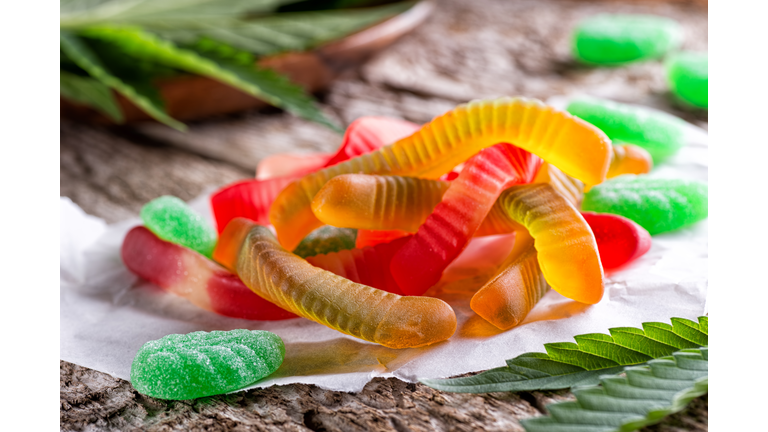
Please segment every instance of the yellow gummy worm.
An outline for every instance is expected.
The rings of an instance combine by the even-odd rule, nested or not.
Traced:
[[[373,230],[401,230],[415,233],[420,226],[432,212],[450,185],[448,182],[421,179],[413,177],[371,175],[358,174],[345,174],[331,179],[318,191],[312,202],[312,212],[322,222],[331,226]]]
[[[234,266],[243,283],[260,296],[296,314],[320,323],[347,334],[391,348],[419,347],[448,339],[456,331],[456,315],[447,303],[433,297],[409,297],[401,296],[360,284],[313,266],[303,259],[282,248],[268,228],[236,219],[237,223],[230,223],[220,237],[221,253],[213,253],[228,267],[232,267],[234,243],[241,241]]]
[[[611,156],[611,143],[607,136],[596,127],[563,111],[557,110],[535,99],[517,98],[503,98],[495,100],[475,101],[460,106],[434,119],[412,135],[380,149],[310,174],[290,184],[278,195],[270,210],[270,221],[274,226],[281,244],[288,249],[294,249],[304,236],[322,224],[312,213],[311,203],[316,194],[328,180],[341,174],[358,173],[396,175],[436,179],[484,148],[503,142],[511,143],[538,156],[556,166],[569,175],[591,185],[598,184],[605,180]]]
[[[516,231],[514,246],[508,257],[500,267],[498,272],[481,288],[477,291],[470,301],[470,305],[473,311],[500,329],[505,330],[518,325],[549,289],[549,287],[539,266],[533,239],[526,230]]]
[[[648,151],[636,145],[627,144],[625,145],[616,145],[612,146],[612,156],[607,175],[607,178],[612,178],[624,174],[644,174],[650,172],[653,166],[652,158]]]

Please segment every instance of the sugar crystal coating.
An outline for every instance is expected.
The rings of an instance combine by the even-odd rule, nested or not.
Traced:
[[[582,21],[575,30],[573,36],[574,54],[576,58],[585,63],[594,64],[617,65],[647,59],[656,58],[677,47],[681,41],[681,30],[679,24],[670,19],[658,16],[646,15],[600,14]]]
[[[708,55],[705,53],[689,52],[681,52],[670,58],[666,66],[667,72],[667,76],[672,92],[683,101],[691,105],[701,108],[708,108]]]
[[[652,235],[670,231],[686,226],[707,218],[708,214],[708,186],[702,182],[678,179],[649,179],[642,176],[624,175],[596,186],[585,195],[581,210],[590,212],[618,214],[634,221],[644,228]]]
[[[624,142],[642,147],[651,154],[654,164],[662,162],[675,154],[685,145],[684,122],[672,116],[641,109],[630,105],[589,97],[574,98],[567,107],[568,112],[592,124],[602,130],[613,142]]]
[[[171,196],[162,196],[149,202],[142,207],[140,214],[143,224],[151,231],[161,239],[190,248],[210,258],[217,241],[217,234],[211,225],[179,198]]]
[[[278,335],[266,331],[238,329],[229,331],[195,332],[187,334],[172,334],[144,344],[134,358],[131,370],[131,384],[142,394],[163,399],[180,400],[191,399],[225,393],[247,386],[273,373],[283,362],[285,355],[285,346]]]

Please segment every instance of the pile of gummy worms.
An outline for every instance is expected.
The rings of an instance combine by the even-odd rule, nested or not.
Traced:
[[[456,314],[445,301],[423,295],[439,281],[445,269],[459,256],[473,237],[515,232],[515,244],[506,260],[471,299],[471,310],[502,330],[518,325],[550,287],[567,298],[592,305],[602,300],[605,269],[620,267],[644,254],[651,246],[649,231],[619,213],[633,206],[627,199],[657,207],[667,205],[677,227],[702,219],[699,185],[664,183],[651,186],[671,194],[659,204],[659,194],[643,196],[643,187],[624,180],[619,187],[600,189],[607,178],[649,172],[653,165],[651,155],[641,147],[630,144],[614,145],[602,130],[587,121],[533,99],[505,98],[463,104],[422,126],[399,120],[369,117],[351,123],[337,154],[318,156],[277,178],[244,180],[224,187],[210,197],[219,236],[178,199],[141,211],[145,226],[134,228],[123,241],[122,258],[129,270],[201,307],[227,316],[258,320],[277,320],[301,316],[361,339],[396,348],[424,346],[451,338],[456,329]],[[291,252],[314,230],[325,225],[357,229],[356,246],[303,258]],[[579,212],[587,189],[597,213]]]

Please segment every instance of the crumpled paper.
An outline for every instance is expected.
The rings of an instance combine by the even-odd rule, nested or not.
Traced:
[[[277,384],[304,383],[331,390],[357,392],[374,377],[395,377],[411,382],[426,378],[441,378],[503,366],[505,360],[526,352],[544,352],[543,343],[573,341],[573,335],[597,332],[606,333],[610,327],[635,326],[650,321],[668,322],[671,317],[695,319],[706,313],[708,244],[707,220],[684,229],[654,236],[652,247],[645,255],[621,269],[607,272],[605,297],[596,305],[579,304],[551,290],[531,312],[522,324],[510,330],[500,331],[475,314],[468,306],[471,296],[510,249],[514,235],[502,235],[475,239],[446,272],[441,283],[428,292],[450,303],[456,313],[458,322],[456,333],[447,341],[423,348],[391,349],[351,337],[303,318],[271,322],[242,320],[224,317],[195,307],[185,299],[167,293],[130,273],[120,261],[120,246],[127,231],[141,223],[139,217],[108,226],[103,220],[86,214],[66,197],[62,197],[60,215],[60,359],[128,380],[134,355],[143,344],[169,334],[244,328],[273,331],[282,338],[286,347],[285,362],[274,374],[248,388],[262,388]],[[687,125],[687,145],[669,162],[658,167],[649,175],[660,178],[683,178],[707,181],[707,133],[698,127]],[[208,202],[210,190],[189,204],[213,222]],[[564,99],[548,101],[562,107]]]

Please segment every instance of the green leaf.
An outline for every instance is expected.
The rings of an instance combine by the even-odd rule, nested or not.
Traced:
[[[69,29],[106,24],[153,25],[177,26],[202,21],[208,21],[235,17],[247,13],[260,13],[272,11],[283,4],[295,2],[295,0],[138,0],[60,0],[60,27]]]
[[[77,75],[60,70],[60,92],[62,96],[71,100],[91,107],[105,114],[118,123],[123,121],[123,115],[117,102],[109,87],[99,81],[92,78]]]
[[[658,422],[666,416],[680,411],[693,399],[707,393],[708,389],[708,348],[700,348],[676,351],[672,356],[651,360],[644,366],[632,366],[624,369],[625,376],[601,376],[599,386],[590,386],[572,389],[577,401],[560,402],[546,405],[551,416],[520,420],[526,432],[589,431],[629,432]]]
[[[223,20],[216,22],[209,21],[194,23],[184,26],[153,25],[146,28],[161,37],[182,44],[191,45],[204,38],[209,38],[249,52],[259,56],[264,56],[287,51],[302,51],[360,30],[404,11],[413,6],[413,2],[401,2],[383,6],[353,10],[339,10],[289,13],[283,13],[246,20]]]
[[[643,323],[644,330],[628,327],[609,329],[610,335],[596,333],[575,336],[576,343],[558,343],[544,344],[548,353],[527,353],[506,361],[507,366],[489,370],[474,376],[448,379],[434,379],[420,380],[425,384],[436,389],[449,392],[477,393],[505,391],[551,390],[576,386],[597,384],[601,375],[620,372],[626,366],[643,364],[651,360],[665,357],[685,348],[697,348],[708,344],[707,317],[699,317],[699,323],[680,318],[672,318],[672,325],[661,323]]]
[[[162,101],[158,93],[150,83],[141,81],[127,82],[114,75],[103,65],[99,59],[80,38],[66,31],[60,30],[60,45],[62,50],[76,65],[84,70],[92,77],[123,95],[154,118],[178,130],[186,130],[185,125],[173,119],[165,113]]]
[[[118,50],[133,58],[151,61],[164,65],[211,78],[232,86],[298,116],[320,123],[340,132],[342,130],[324,115],[311,97],[300,87],[291,83],[288,79],[271,70],[217,60],[192,50],[181,48],[173,44],[139,28],[131,27],[94,27],[81,31],[80,35],[85,37],[98,39],[112,44]]]

